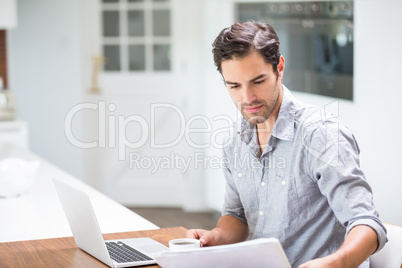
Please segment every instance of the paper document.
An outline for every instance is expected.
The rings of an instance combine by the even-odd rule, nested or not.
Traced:
[[[262,238],[228,245],[224,245],[184,250],[178,252],[168,251],[158,254],[155,258],[156,262],[163,268],[186,268],[190,267],[194,268],[209,267],[237,267],[241,268],[248,267],[264,267],[287,268],[291,268],[291,267],[280,243],[276,238]]]

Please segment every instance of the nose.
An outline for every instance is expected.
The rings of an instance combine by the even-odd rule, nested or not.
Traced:
[[[251,104],[255,99],[255,96],[253,90],[248,86],[244,86],[243,91],[243,103]]]

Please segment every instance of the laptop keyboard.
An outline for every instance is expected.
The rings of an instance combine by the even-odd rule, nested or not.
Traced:
[[[119,263],[132,262],[137,262],[144,261],[153,260],[153,259],[146,255],[121,242],[119,241],[117,242],[106,242],[106,245],[109,252],[111,258],[115,261]]]

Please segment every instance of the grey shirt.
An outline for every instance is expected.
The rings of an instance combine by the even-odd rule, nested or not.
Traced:
[[[359,148],[351,131],[330,114],[326,114],[316,107],[297,101],[287,88],[283,87],[283,98],[277,120],[273,129],[267,146],[261,156],[255,127],[243,118],[240,124],[235,124],[235,129],[223,151],[225,158],[224,172],[226,179],[226,189],[223,208],[223,215],[231,215],[246,223],[249,229],[249,239],[265,237],[275,237],[279,239],[292,266],[295,267],[309,260],[331,254],[341,246],[347,233],[356,225],[368,225],[378,234],[379,251],[387,241],[386,230],[379,219],[378,214],[374,206],[372,192],[359,165]]]

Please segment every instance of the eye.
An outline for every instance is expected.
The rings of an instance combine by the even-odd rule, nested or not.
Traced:
[[[235,89],[241,86],[238,84],[234,84],[230,86],[231,89]]]
[[[258,80],[260,81],[255,81],[254,84],[261,84],[266,80]]]

